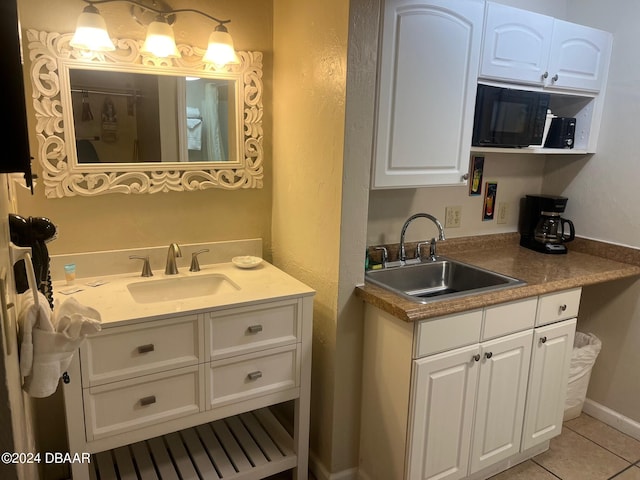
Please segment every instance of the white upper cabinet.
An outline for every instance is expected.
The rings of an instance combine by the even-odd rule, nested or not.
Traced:
[[[466,183],[468,169],[484,12],[484,2],[480,0],[392,0],[385,2],[379,73],[376,146],[371,188],[389,188]]]
[[[499,4],[488,3],[484,31],[483,47],[480,70],[480,77],[543,85],[544,81],[550,48],[553,28],[553,18],[543,15]]]
[[[597,92],[603,88],[608,68],[612,42],[612,35],[603,31],[504,5],[488,2],[487,5],[480,72],[481,78],[541,86],[553,89],[561,89]]]
[[[549,58],[549,71],[548,86],[560,88],[567,88],[579,90],[598,91],[602,90],[608,69],[613,37],[610,33],[588,27],[555,19],[551,45],[551,54]]]

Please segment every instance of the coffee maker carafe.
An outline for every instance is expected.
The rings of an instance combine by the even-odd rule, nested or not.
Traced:
[[[545,195],[527,195],[523,202],[521,210],[520,227],[521,238],[520,245],[540,252],[552,254],[559,254],[568,253],[565,243],[573,240],[575,236],[574,224],[570,220],[560,217],[565,209],[568,199],[564,197]],[[564,232],[566,227],[568,227],[568,233]]]

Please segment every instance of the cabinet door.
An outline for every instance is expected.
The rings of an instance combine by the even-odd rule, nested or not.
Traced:
[[[544,84],[551,43],[554,19],[547,16],[495,3],[488,3],[484,34],[483,47],[480,70],[480,77],[541,85]]]
[[[600,91],[603,86],[607,74],[611,50],[612,38],[610,33],[588,27],[559,20],[555,20],[551,48],[551,54],[549,62],[549,76],[547,80],[547,85],[552,87],[594,91]]]
[[[519,452],[520,448],[528,379],[533,331],[529,330],[482,344],[482,356],[478,389],[478,394],[473,437],[470,473],[474,473],[490,465]]]
[[[381,51],[377,117],[378,122],[372,188],[412,187],[439,184],[465,184],[468,168],[480,51],[484,4],[479,0],[389,0],[385,4]]]
[[[536,329],[533,342],[533,350],[523,436],[523,451],[540,443],[548,440],[561,433],[569,368],[573,345],[576,323],[576,319],[572,319],[563,322]]]
[[[467,475],[472,422],[479,365],[480,347],[477,345],[466,347],[414,361],[412,385],[413,397],[410,414],[409,429],[409,441],[406,479],[413,480],[426,480],[430,479],[449,480],[461,479]]]

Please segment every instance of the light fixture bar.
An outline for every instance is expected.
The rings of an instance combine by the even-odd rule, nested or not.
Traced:
[[[70,43],[73,47],[90,50],[114,50],[115,48],[109,38],[104,20],[100,15],[96,5],[117,2],[122,2],[130,4],[142,10],[153,13],[157,17],[148,25],[147,36],[141,51],[148,53],[160,58],[179,58],[180,54],[175,42],[174,33],[169,22],[179,13],[194,13],[212,20],[218,24],[209,37],[208,46],[202,62],[221,66],[240,62],[234,48],[233,41],[225,25],[231,23],[229,19],[223,20],[198,10],[190,8],[171,9],[165,2],[159,2],[160,8],[155,5],[149,5],[139,0],[83,0],[87,5],[79,18],[76,33]]]
[[[159,15],[169,15],[177,13],[186,12],[196,13],[212,20],[222,25],[232,22],[230,19],[222,20],[199,10],[187,8],[175,9],[158,9],[135,0],[82,0],[86,3],[93,6],[102,4],[120,2],[128,3],[153,12]]]

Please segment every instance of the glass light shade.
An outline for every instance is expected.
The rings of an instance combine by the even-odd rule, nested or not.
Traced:
[[[181,56],[177,48],[173,31],[170,25],[164,21],[158,20],[150,23],[147,32],[147,36],[141,51],[146,53],[150,53],[159,58],[167,58],[165,57],[177,58]]]
[[[234,49],[232,37],[227,31],[220,30],[216,30],[210,34],[208,48],[203,58],[204,62],[218,65],[235,64],[239,64],[240,61]]]
[[[95,7],[87,6],[80,15],[77,21],[76,31],[70,42],[71,47],[79,49],[95,51],[115,51],[115,46],[109,37],[106,26],[106,22]]]

